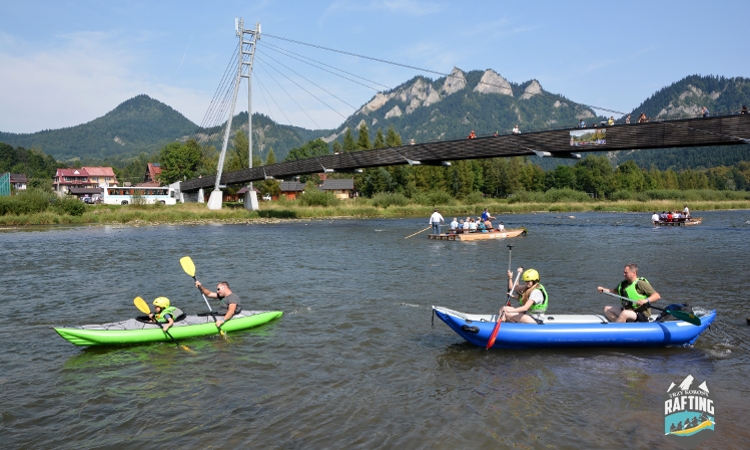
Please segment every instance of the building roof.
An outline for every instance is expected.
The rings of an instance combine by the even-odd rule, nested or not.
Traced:
[[[295,181],[282,181],[280,184],[280,188],[281,192],[303,191],[306,184]]]
[[[70,177],[88,177],[88,172],[83,168],[79,169],[73,168],[57,168],[55,177],[65,176]]]
[[[246,193],[248,190],[249,189],[246,186],[237,191],[237,195]],[[253,190],[257,193],[261,192],[257,189],[258,188],[253,187]]]
[[[12,174],[11,172],[10,177],[10,182],[13,183],[27,183],[27,179],[26,174]]]
[[[70,187],[69,190],[70,194],[76,195],[93,194],[102,194],[104,189],[100,188],[84,188]]]
[[[354,190],[354,182],[353,177],[349,179],[326,179],[320,188],[322,190]]]
[[[114,171],[113,171],[112,167],[82,167],[87,172],[89,176],[98,176],[111,177],[115,177]]]
[[[144,182],[136,184],[135,187],[159,187],[161,186],[160,182],[156,181],[147,181],[149,182]]]

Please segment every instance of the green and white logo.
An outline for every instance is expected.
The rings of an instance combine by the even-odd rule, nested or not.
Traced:
[[[688,375],[679,385],[671,384],[664,398],[664,410],[665,418],[664,425],[665,435],[684,448],[691,449],[713,436],[715,424],[714,400],[709,397],[709,390],[705,381],[696,388],[691,389],[694,379],[693,375]]]

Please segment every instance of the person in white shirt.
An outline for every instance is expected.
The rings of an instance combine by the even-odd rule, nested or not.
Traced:
[[[655,212],[654,212],[651,218],[652,222],[655,224],[657,224],[659,221],[660,220],[659,216],[660,215]]]
[[[456,231],[459,225],[456,217],[454,217],[452,222],[450,224],[450,228],[453,233]]]
[[[688,204],[685,204],[683,212],[684,217],[689,219],[690,217],[690,211],[687,205]]]
[[[469,231],[471,232],[475,232],[477,229],[477,224],[472,217],[471,219],[470,217],[469,224]]]
[[[521,134],[520,130],[519,129],[519,125],[514,125],[516,126],[512,129],[512,133],[515,134]]]
[[[443,217],[436,208],[430,218],[429,223],[432,226],[434,235],[441,235],[440,228],[440,224],[445,222]]]
[[[505,226],[504,226],[503,222],[499,222],[499,223],[496,228],[497,228],[497,231],[501,232],[505,230]]]
[[[470,228],[470,219],[471,218],[467,217],[463,224],[463,226],[464,232],[468,232]]]

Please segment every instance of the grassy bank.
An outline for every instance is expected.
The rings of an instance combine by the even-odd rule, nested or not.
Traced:
[[[296,202],[285,201],[262,203],[260,211],[247,211],[239,205],[227,205],[219,211],[208,210],[205,204],[188,203],[171,206],[156,205],[134,206],[87,205],[84,213],[79,216],[64,214],[51,210],[35,213],[0,216],[0,226],[72,224],[116,224],[151,225],[173,223],[203,223],[210,222],[241,223],[274,221],[284,219],[332,218],[338,217],[371,218],[429,217],[435,207],[431,205],[410,204],[398,206],[374,206],[369,199],[358,199],[354,201],[341,202],[333,206],[304,206]],[[514,214],[536,212],[583,212],[588,211],[641,212],[646,213],[668,210],[682,210],[685,200],[659,200],[639,201],[635,200],[595,201],[523,202],[503,199],[488,199],[478,204],[455,204],[438,205],[442,214],[447,218],[455,216],[479,215],[486,206],[492,214]],[[736,200],[704,200],[688,202],[693,215],[699,215],[699,211],[717,210],[750,209],[750,199]]]

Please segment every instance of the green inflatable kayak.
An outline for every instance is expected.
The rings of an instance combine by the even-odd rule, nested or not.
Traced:
[[[112,345],[134,344],[156,342],[172,342],[170,338],[158,325],[146,322],[147,317],[144,316],[123,321],[98,325],[86,325],[70,328],[54,328],[59,335],[68,341],[79,346]],[[204,316],[190,315],[177,322],[169,329],[169,333],[177,340],[189,338],[220,334],[211,316]],[[234,332],[258,326],[282,316],[282,311],[243,311],[233,317],[222,325],[221,329],[226,332]]]

